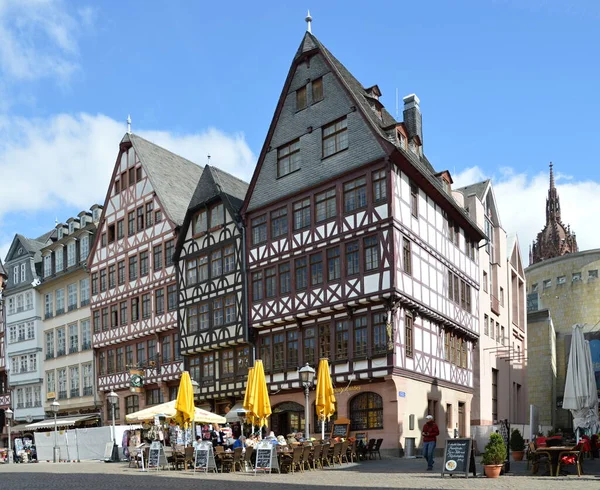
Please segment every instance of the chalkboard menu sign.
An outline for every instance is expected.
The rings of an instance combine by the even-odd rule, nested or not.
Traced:
[[[258,471],[262,471],[271,473],[273,469],[279,471],[279,466],[276,452],[276,448],[270,441],[263,441],[256,447],[256,454],[255,473]]]
[[[162,444],[158,441],[154,441],[151,445],[149,452],[147,465],[148,469],[153,468],[159,470],[161,466],[167,466],[167,462],[165,453]]]
[[[476,476],[476,471],[474,455],[472,448],[472,440],[468,438],[462,439],[450,439],[446,440],[446,444],[442,472],[442,477],[446,474],[454,475],[455,474],[460,474],[468,477],[469,472],[472,471],[474,476]]]
[[[337,437],[346,438],[348,437],[350,425],[350,420],[345,418],[340,418],[335,420],[333,424],[331,433],[330,437],[333,438]]]
[[[194,457],[194,472],[197,469],[207,472],[210,470],[217,472],[213,449],[212,443],[208,442],[202,442],[196,447]]]
[[[112,441],[106,443],[104,453],[104,461],[110,461],[112,460],[112,456],[113,448],[114,443]]]

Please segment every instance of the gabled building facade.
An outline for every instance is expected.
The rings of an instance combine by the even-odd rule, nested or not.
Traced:
[[[479,292],[479,319],[482,326],[478,342],[474,349],[474,369],[475,389],[470,413],[471,433],[481,451],[488,441],[490,433],[496,430],[500,421],[508,421],[512,424],[528,424],[527,385],[527,337],[525,277],[517,237],[506,233],[502,226],[491,180],[481,182],[457,189],[453,193],[457,202],[467,210],[470,216],[486,234],[486,241],[477,251],[481,275],[481,288]]]
[[[477,295],[479,287],[477,244],[485,235],[451,196],[449,172],[436,173],[423,153],[422,121],[418,98],[414,95],[404,98],[404,122],[395,121],[380,102],[381,91],[376,85],[365,89],[313,35],[307,32],[294,58],[256,168],[242,212],[247,228],[247,262],[249,286],[249,323],[256,333],[257,355],[265,365],[273,410],[270,426],[278,434],[304,428],[304,397],[297,370],[306,363],[316,367],[320,357],[329,358],[337,399],[337,415],[351,419],[351,431],[368,431],[369,438],[384,437],[384,448],[394,453],[410,437],[420,442],[421,427],[428,413],[434,414],[442,432],[437,444],[442,447],[456,419],[461,435],[469,435],[469,416],[474,386],[472,348],[480,335]],[[319,432],[312,393],[310,431]]]
[[[104,393],[114,390],[120,396],[115,418],[119,421],[124,420],[126,414],[174,397],[182,367],[177,320],[177,288],[173,258],[177,229],[183,222],[187,208],[202,172],[201,167],[134,134],[127,133],[122,140],[88,264],[91,275],[92,342],[96,360],[97,388]],[[135,368],[135,386],[130,386],[130,371]],[[107,402],[103,400],[103,408],[107,409]]]
[[[5,305],[5,297],[4,290],[7,283],[8,276],[5,269],[1,257],[0,260],[0,423],[2,439],[4,445],[4,428],[6,424],[6,420],[4,415],[4,411],[11,407],[11,398],[8,386],[8,381],[6,369],[6,357],[5,316],[6,312]]]
[[[102,209],[101,205],[93,205],[89,211],[84,211],[62,223],[56,224],[56,230],[49,242],[41,251],[43,268],[42,281],[38,289],[44,308],[42,321],[44,380],[43,399],[46,411],[50,414],[50,404],[56,399],[60,405],[60,413],[72,415],[97,412],[96,382],[94,374],[90,301],[91,297],[90,278],[86,268],[91,247],[95,239],[97,226]]]
[[[179,293],[179,327],[181,339],[181,352],[191,376],[200,386],[200,399],[209,405],[209,410],[225,415],[244,394],[249,364],[252,360],[245,319],[246,297],[244,278],[244,230],[239,212],[246,194],[248,184],[213,166],[206,166],[193,196],[180,232],[175,255]]]
[[[56,231],[53,230],[35,239],[30,239],[18,234],[14,238],[6,258],[5,267],[8,277],[8,282],[4,292],[6,312],[6,358],[8,374],[8,383],[12,391],[12,404],[15,422],[27,422],[43,419],[45,414],[42,399],[43,370],[42,307],[41,299],[37,287],[40,283],[41,273],[41,250]]]

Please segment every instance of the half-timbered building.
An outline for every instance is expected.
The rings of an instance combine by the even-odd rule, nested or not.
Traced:
[[[179,337],[177,325],[177,287],[173,262],[177,229],[183,222],[187,208],[202,172],[202,167],[134,134],[127,133],[122,140],[88,264],[91,275],[91,304],[93,336],[92,341],[95,354],[98,391],[106,392],[113,390],[119,394],[119,403],[116,413],[117,420],[124,420],[125,415],[144,407],[174,398],[182,366],[179,350]],[[135,368],[134,385],[130,387],[130,372]],[[104,400],[104,409],[109,407]]]
[[[451,178],[448,172],[437,173],[423,153],[422,121],[418,98],[414,94],[404,98],[404,122],[398,122],[384,109],[377,84],[366,89],[310,32],[306,32],[292,63],[241,212],[248,228],[246,240],[249,289],[249,321],[257,336],[257,357],[263,360],[271,393],[271,429],[282,434],[304,428],[304,397],[297,369],[306,363],[316,368],[319,358],[329,358],[337,396],[337,415],[350,418],[352,431],[368,431],[368,438],[384,437],[383,448],[395,452],[408,436],[420,439],[420,428],[428,412],[436,417],[442,433],[437,444],[444,446],[448,413],[458,412],[460,431],[468,435],[468,416],[473,390],[472,348],[479,335],[478,306],[479,273],[476,248],[484,233],[451,196]],[[312,393],[310,431],[319,432]]]
[[[7,273],[0,257],[0,425],[2,429],[0,433],[1,438],[0,443],[6,446],[6,441],[9,436],[4,434],[6,424],[6,420],[4,412],[11,407],[10,392],[8,389],[8,380],[6,370],[5,347],[5,334],[4,330],[5,322],[5,313],[4,288],[8,278]]]
[[[200,400],[209,403],[209,409],[224,415],[243,397],[248,365],[251,355],[245,319],[245,284],[243,278],[244,250],[243,243],[243,228],[239,213],[249,184],[213,166],[206,165],[193,196],[180,233],[175,254],[179,292],[179,322],[182,354],[191,377],[200,384]]]

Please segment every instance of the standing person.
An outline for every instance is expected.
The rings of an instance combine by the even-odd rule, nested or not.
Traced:
[[[427,470],[429,471],[433,470],[434,458],[434,454],[436,446],[436,439],[439,434],[439,428],[433,419],[433,415],[426,415],[426,423],[424,424],[422,433],[423,439],[423,454],[427,462]]]

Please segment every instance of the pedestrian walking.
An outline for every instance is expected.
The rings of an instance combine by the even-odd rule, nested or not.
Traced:
[[[426,422],[423,427],[422,435],[423,439],[423,453],[424,457],[427,461],[427,470],[429,471],[433,470],[434,458],[434,454],[436,446],[436,440],[440,430],[434,420],[432,415],[426,415]]]

